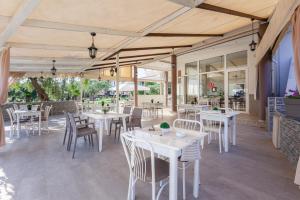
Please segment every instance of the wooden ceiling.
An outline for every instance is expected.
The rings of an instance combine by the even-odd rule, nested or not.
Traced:
[[[226,33],[251,24],[251,18],[264,21],[272,14],[278,0],[206,0],[195,8],[187,7],[169,0],[79,0],[0,0],[0,46],[11,46],[11,71],[49,71],[51,67],[53,58],[57,60],[56,67],[60,70],[68,71],[92,69],[94,65],[111,66],[105,63],[115,62],[115,55],[119,53],[121,62],[126,63],[133,60],[138,63],[149,62],[149,58],[156,58],[161,55],[167,56],[175,49],[187,49],[200,42],[215,38],[222,38]],[[90,32],[96,31],[95,44],[98,49],[97,59],[90,60],[87,49],[91,44]],[[165,65],[160,70],[167,70]]]

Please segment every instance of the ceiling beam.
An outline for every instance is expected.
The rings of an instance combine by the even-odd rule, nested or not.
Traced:
[[[178,4],[189,7],[193,8],[202,3],[204,0],[168,0]]]
[[[182,48],[186,48],[194,46],[192,45],[178,45],[176,46],[163,46],[151,47],[147,47],[131,48],[125,48],[120,51],[120,52],[129,51],[133,51],[146,50],[161,49],[171,49]]]
[[[251,25],[247,25],[247,26],[234,30],[224,34],[224,37],[220,38],[211,38],[197,43],[192,46],[193,47],[182,49],[174,50],[174,54],[176,55],[180,55],[189,53],[194,51],[198,51],[204,49],[221,44],[235,40],[241,38],[249,36],[253,34],[253,31]],[[159,61],[170,56],[167,55],[161,55],[163,56],[158,56],[153,59],[154,60],[142,62],[142,63],[138,65],[141,66],[148,64],[152,62]],[[258,24],[260,23],[254,23],[255,32],[257,32]],[[161,69],[159,70],[163,70],[165,69]]]
[[[100,67],[94,68],[85,69],[84,71],[91,71],[96,70],[109,68],[114,67],[117,65],[115,64],[113,65]],[[133,63],[119,64],[119,66],[123,66],[132,65],[140,64],[142,62],[133,62]]]
[[[8,46],[15,48],[22,48],[35,49],[52,50],[72,51],[86,51],[88,56],[88,49],[87,47],[83,47],[67,46],[53,45],[41,44],[23,43],[10,42],[9,44],[8,42]],[[110,50],[111,49],[105,48],[98,48],[98,52],[106,52]]]
[[[132,48],[125,48],[118,51],[110,55],[111,56],[106,59],[103,60],[106,60],[110,59],[110,57],[114,56],[119,53],[128,51],[132,51],[147,50],[162,49],[168,49],[183,48],[192,47],[192,45],[179,45],[175,46],[168,46],[152,47],[148,47]]]
[[[177,10],[169,15],[163,18],[147,27],[143,30],[140,31],[142,37],[156,30],[166,24],[172,21],[178,17],[192,9],[189,7],[181,7],[181,8]],[[108,59],[113,56],[117,54],[120,50],[126,47],[136,41],[139,38],[135,38],[129,37],[127,39],[123,41],[120,45],[118,45],[112,53],[108,53],[103,56],[100,58],[98,59],[104,60]],[[92,65],[94,64],[92,63],[91,63]]]
[[[150,33],[145,36],[147,37],[221,37],[224,35],[222,34],[197,34],[181,33]]]
[[[0,47],[3,47],[6,43],[9,38],[15,33],[17,29],[26,19],[31,13],[38,4],[41,1],[39,0],[25,0],[18,8],[14,15],[9,22],[5,29],[1,32],[0,37]]]
[[[90,60],[91,59],[85,58],[77,58],[71,57],[67,58],[63,57],[62,58],[52,57],[41,57],[23,56],[11,56],[11,64],[26,64],[24,65],[33,64],[52,64],[52,60],[55,59],[57,63],[64,65],[80,65],[84,64]]]
[[[229,9],[213,5],[205,3],[202,3],[199,5],[195,7],[198,8],[211,11],[217,12],[230,15],[241,17],[252,19],[258,20],[261,21],[266,21],[269,19],[261,17],[245,13]]]
[[[131,60],[126,61],[122,61],[118,62],[123,64],[124,63],[133,62],[144,61],[153,60],[153,58],[147,58],[143,59]],[[113,62],[110,62],[112,63],[103,63],[99,64],[95,64],[91,67],[99,66],[112,65],[117,63]]]
[[[92,26],[87,26],[70,24],[58,22],[54,22],[42,20],[31,19],[27,19],[20,25],[24,27],[29,27],[47,29],[59,30],[64,31],[85,32],[89,33],[91,32],[95,32],[99,34],[112,35],[119,36],[140,37],[141,37],[141,34],[139,33],[128,31],[124,31]],[[0,15],[0,21],[6,23],[10,21],[11,17],[7,16]]]
[[[126,59],[131,58],[144,57],[155,56],[162,55],[166,55],[171,54],[171,52],[167,52],[165,53],[161,53],[147,54],[135,55],[131,56],[127,56],[119,57],[119,59]],[[109,60],[115,60],[116,58],[114,57],[112,58],[106,59]]]

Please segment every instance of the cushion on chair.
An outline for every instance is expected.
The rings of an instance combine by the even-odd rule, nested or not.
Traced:
[[[169,163],[166,161],[155,157],[155,181],[157,182],[167,178],[169,175]],[[151,164],[151,159],[149,156],[146,160],[146,180],[147,182],[151,182],[152,181]]]

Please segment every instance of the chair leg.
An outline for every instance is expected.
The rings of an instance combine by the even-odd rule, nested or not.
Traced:
[[[76,135],[74,146],[72,159],[74,159],[75,153],[77,142],[77,137]]]
[[[115,133],[114,142],[116,143],[117,138],[117,134],[118,124],[116,122],[115,127]]]
[[[222,135],[223,134],[219,133],[219,153],[222,153]]]
[[[70,151],[72,143],[73,137],[72,133],[69,133],[69,138],[68,143],[67,150]]]
[[[109,135],[111,135],[112,127],[113,122],[111,120],[109,131]]]
[[[183,171],[182,177],[182,181],[183,185],[182,184],[183,188],[183,200],[187,199],[186,198],[186,182],[185,181],[186,177],[185,179],[186,173],[185,168],[186,170],[185,165],[185,164],[183,161],[182,165],[183,164],[182,172]]]
[[[100,152],[99,149],[99,140],[97,132],[96,134],[97,146],[98,152]]]
[[[67,127],[65,130],[63,142],[63,145],[65,145],[65,143],[67,132]]]
[[[117,143],[119,143],[120,139],[121,126],[120,124],[118,131],[118,138]]]
[[[93,135],[90,135],[91,139],[92,148],[94,146],[93,139]]]

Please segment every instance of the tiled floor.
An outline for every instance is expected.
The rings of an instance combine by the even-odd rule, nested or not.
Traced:
[[[64,121],[62,116],[51,117],[51,130],[48,135],[46,131],[40,136],[27,136],[24,131],[21,139],[7,139],[8,144],[0,150],[0,199],[7,200],[13,199],[20,200],[75,200],[79,199],[86,200],[121,200],[126,199],[128,180],[128,168],[121,144],[115,144],[112,136],[104,136],[103,152],[99,153],[82,140],[78,146],[76,159],[72,160],[71,155],[62,145]],[[209,145],[206,144],[202,153],[200,199],[205,200],[291,200],[300,200],[300,190],[293,184],[294,170],[285,157],[272,147],[270,136],[265,132],[257,127],[239,123],[238,128],[237,146],[230,148],[230,153],[218,154],[218,145],[216,141]],[[151,189],[150,185],[140,183],[137,188],[137,199],[143,200],[150,199]],[[188,170],[187,194],[189,199],[193,199],[192,194],[192,170]],[[170,121],[174,118],[170,113],[166,113],[165,121]],[[166,188],[161,199],[168,199],[168,191]],[[178,199],[182,199],[180,184]],[[162,122],[161,118],[153,123]],[[151,122],[145,121],[145,126]]]

